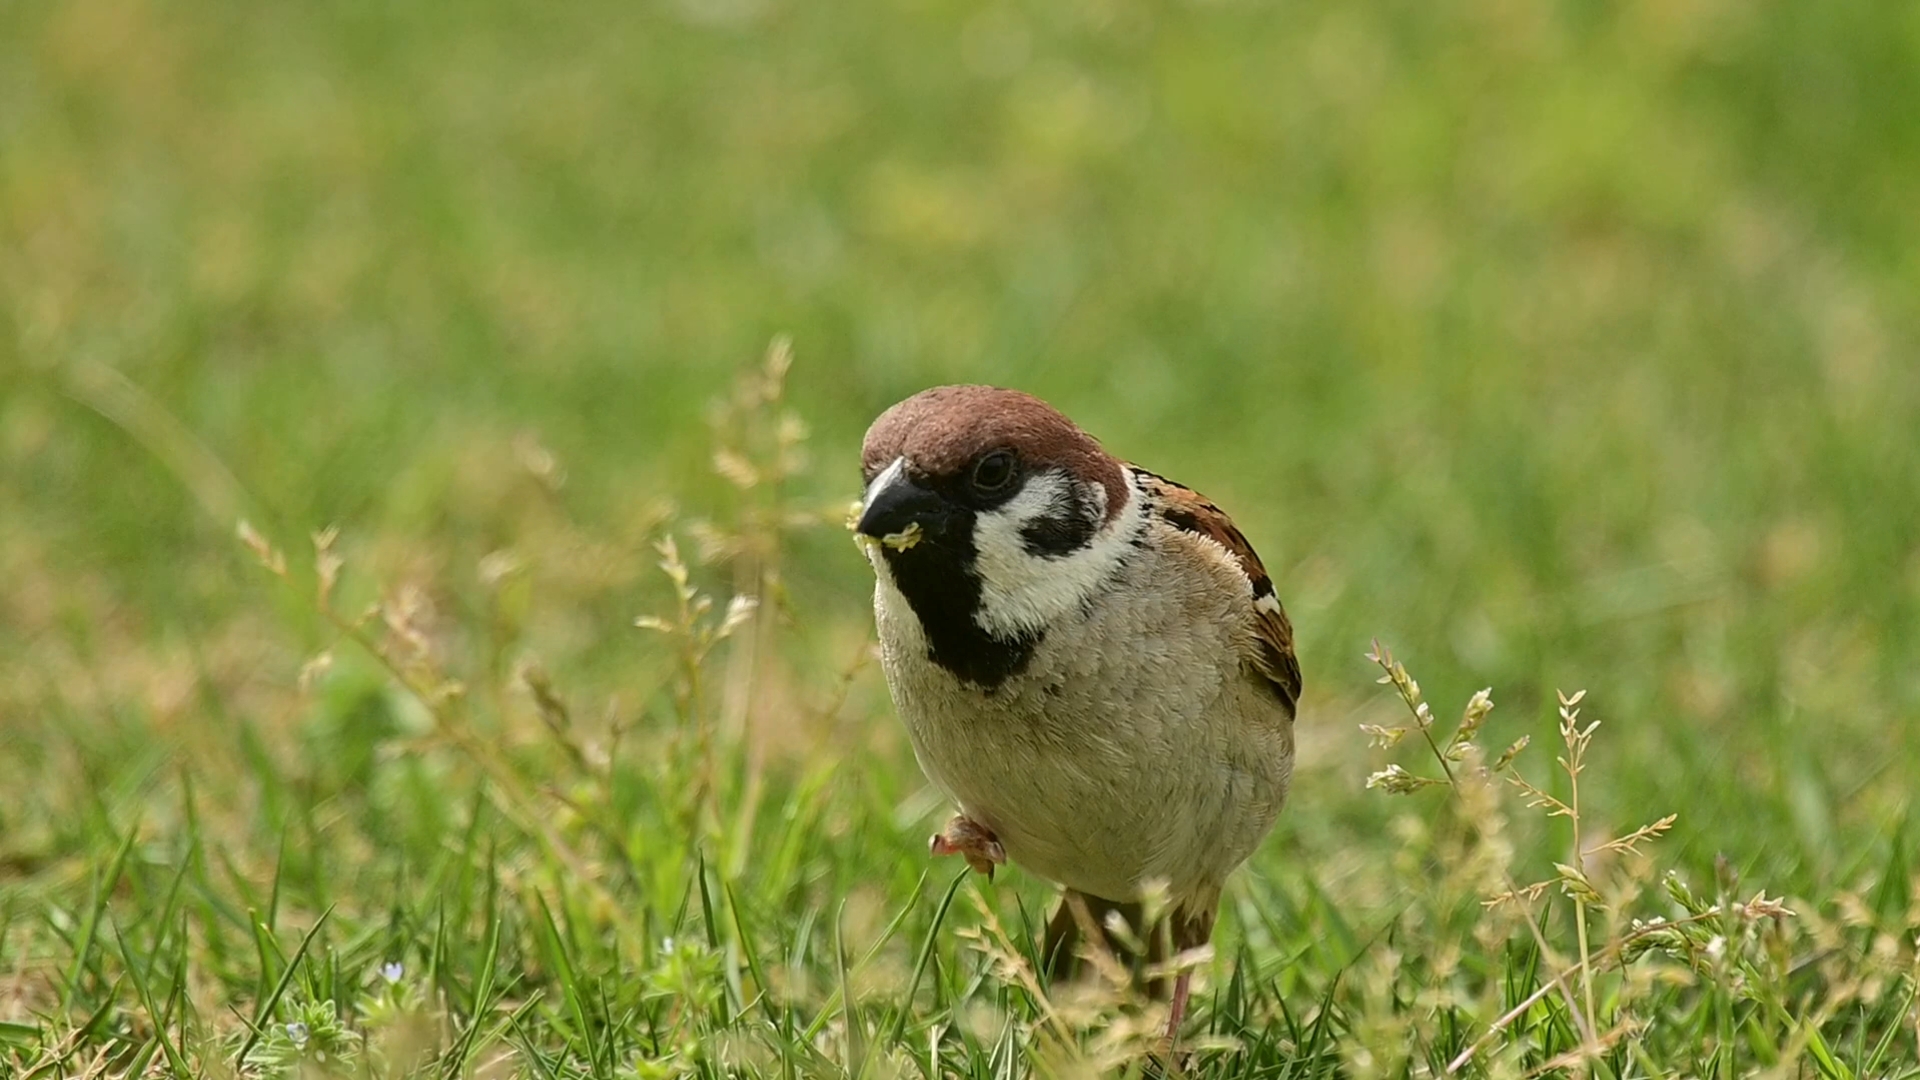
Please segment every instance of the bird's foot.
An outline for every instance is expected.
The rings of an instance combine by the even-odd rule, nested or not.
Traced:
[[[972,869],[985,875],[992,881],[995,866],[1007,861],[1006,853],[998,838],[991,830],[963,815],[956,815],[947,824],[944,829],[930,838],[929,849],[934,856],[961,855]]]

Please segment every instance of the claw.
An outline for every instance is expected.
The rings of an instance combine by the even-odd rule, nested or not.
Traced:
[[[960,854],[973,870],[986,875],[989,880],[993,879],[995,866],[1008,860],[1003,846],[992,831],[962,815],[955,815],[941,832],[934,835],[929,842],[930,854],[937,856]]]

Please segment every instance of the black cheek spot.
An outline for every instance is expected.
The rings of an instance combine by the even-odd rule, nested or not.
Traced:
[[[1076,514],[1063,517],[1046,516],[1023,524],[1021,531],[1023,546],[1028,554],[1043,557],[1061,557],[1087,547],[1096,531],[1093,521]]]
[[[1062,557],[1082,549],[1090,544],[1097,530],[1100,516],[1094,505],[1075,487],[1055,498],[1045,514],[1024,524],[1021,529],[1023,547],[1028,554],[1040,557]]]

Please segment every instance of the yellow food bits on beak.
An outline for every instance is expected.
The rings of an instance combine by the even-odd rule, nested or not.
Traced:
[[[903,529],[876,539],[857,530],[865,505],[860,501],[855,501],[850,506],[845,522],[846,528],[853,533],[857,545],[864,549],[879,544],[900,552],[908,551],[923,540],[923,527],[917,522],[911,522]]]
[[[920,542],[923,536],[923,531],[919,522],[911,522],[902,530],[888,534],[880,539],[881,544],[896,551],[903,552],[909,550]]]
[[[857,530],[864,508],[864,501],[855,499],[850,505],[845,520],[845,527],[851,533],[856,546],[864,553],[869,552],[880,542],[874,538]]]

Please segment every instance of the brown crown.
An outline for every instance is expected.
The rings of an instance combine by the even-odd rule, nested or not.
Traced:
[[[982,456],[996,449],[1013,449],[1028,468],[1058,467],[1085,482],[1102,484],[1107,490],[1107,514],[1110,520],[1125,503],[1125,483],[1120,466],[1094,439],[1045,401],[1019,391],[979,385],[955,385],[927,389],[894,405],[876,419],[866,434],[862,452],[862,472],[869,480],[897,457],[905,457],[910,475],[941,480],[959,475]]]

